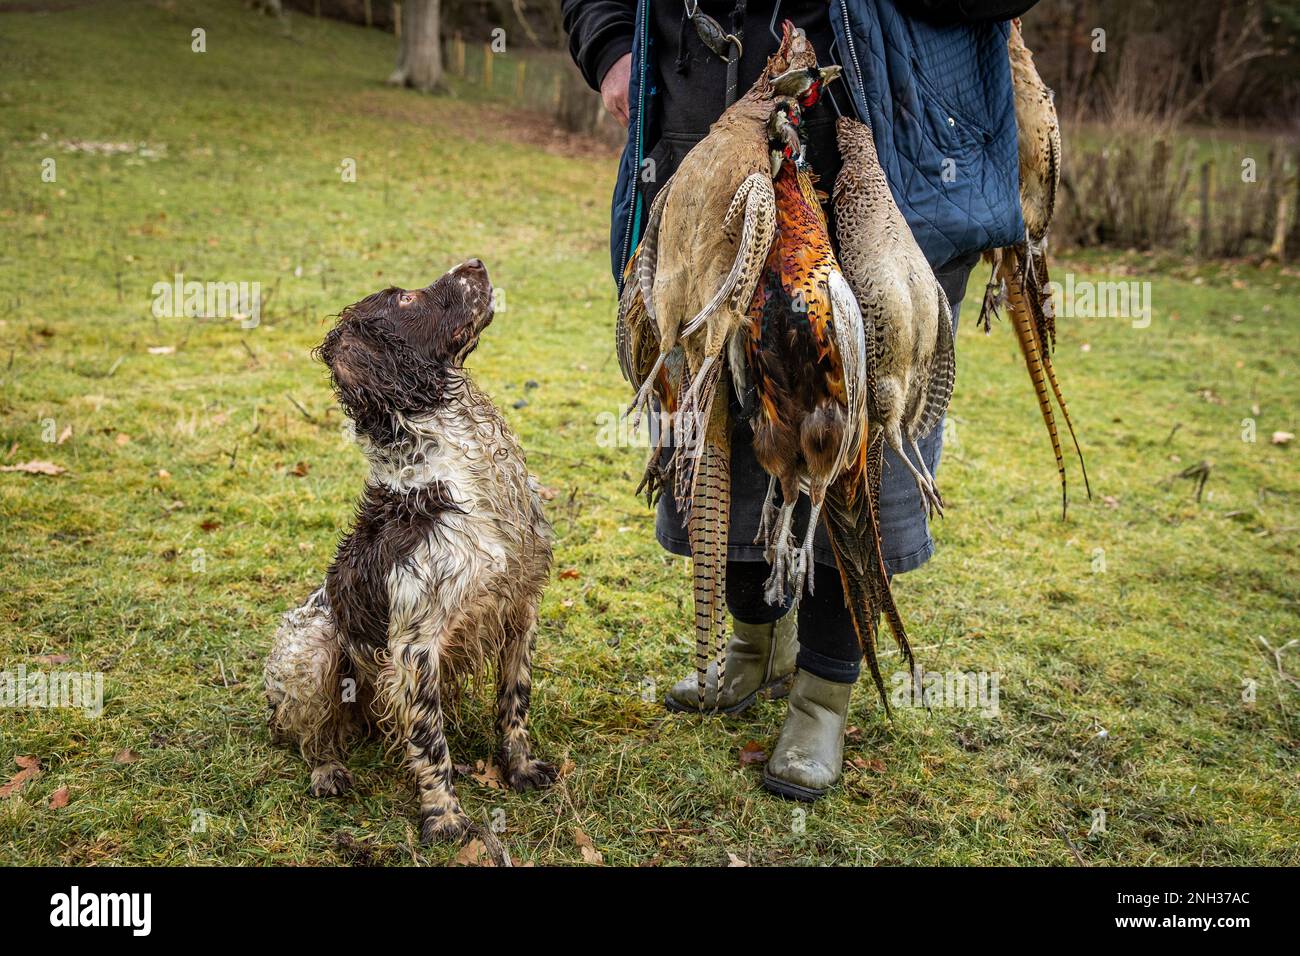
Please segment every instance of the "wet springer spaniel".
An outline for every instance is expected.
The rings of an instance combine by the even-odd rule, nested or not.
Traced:
[[[491,401],[474,384],[462,366],[493,317],[491,284],[481,262],[472,258],[422,290],[387,289],[346,308],[318,350],[371,467],[351,531],[343,538],[321,589],[283,618],[264,668],[272,739],[295,743],[311,767],[311,796],[341,795],[352,783],[343,758],[353,730],[380,730],[402,747],[418,788],[423,842],[460,839],[470,826],[452,786],[453,766],[444,734],[443,703],[456,694],[464,677],[495,668],[501,774],[517,791],[550,785],[556,777],[554,767],[532,757],[526,723],[531,687],[531,656],[539,604],[551,564],[551,531],[518,442]]]

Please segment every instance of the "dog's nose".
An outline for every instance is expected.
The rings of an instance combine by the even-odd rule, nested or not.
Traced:
[[[477,258],[471,258],[464,263],[464,266],[469,269],[476,270],[484,270],[485,268],[483,262]]]

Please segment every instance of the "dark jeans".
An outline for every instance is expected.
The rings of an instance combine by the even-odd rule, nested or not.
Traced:
[[[814,593],[804,592],[797,611],[800,649],[796,661],[798,667],[829,681],[843,683],[855,683],[859,675],[861,652],[846,602],[839,571],[833,567],[820,566],[815,570]],[[747,624],[764,624],[774,622],[789,611],[789,598],[781,605],[769,605],[764,598],[764,587],[771,568],[767,563],[748,561],[730,561],[727,567],[727,601],[729,611],[735,619]]]

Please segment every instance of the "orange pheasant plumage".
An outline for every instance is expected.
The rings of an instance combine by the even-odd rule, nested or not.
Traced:
[[[826,526],[865,658],[883,699],[885,694],[876,655],[877,620],[883,610],[907,661],[912,655],[888,585],[876,519],[879,489],[868,468],[867,361],[863,320],[834,253],[824,212],[812,176],[794,161],[782,163],[773,185],[777,210],[775,240],[750,307],[745,362],[753,393],[754,454],[771,479],[759,538],[766,535],[773,571],[768,583],[768,601],[781,601],[788,580],[797,599],[806,579],[809,590],[814,586],[812,544],[819,520]],[[802,491],[808,494],[812,505],[802,547],[795,551],[791,537],[792,513]],[[772,507],[776,484],[781,486],[782,507]]]

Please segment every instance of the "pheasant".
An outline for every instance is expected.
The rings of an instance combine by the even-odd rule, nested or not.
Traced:
[[[658,355],[641,380],[634,407],[646,407],[653,392],[673,408],[674,453],[672,460],[676,497],[685,517],[693,561],[696,632],[695,666],[701,708],[705,702],[705,675],[710,656],[718,659],[718,687],[725,682],[725,568],[730,506],[729,412],[726,401],[714,401],[719,384],[732,378],[726,363],[742,375],[735,332],[740,327],[773,238],[775,215],[767,131],[776,96],[815,99],[819,86],[839,73],[839,67],[817,70],[815,53],[803,32],[786,21],[782,43],[751,89],[724,112],[705,138],[690,151],[656,197],[635,259],[636,284],[623,311],[636,320],[636,309],[644,308],[646,321],[658,332]],[[642,485],[651,497],[667,478],[660,470],[658,454],[652,454]],[[666,395],[663,371],[680,354],[680,376],[671,396]]]
[[[878,158],[870,128],[853,118],[841,117],[837,123],[837,137],[843,164],[834,187],[833,198],[841,258],[847,279],[861,309],[866,336],[870,374],[866,399],[873,426],[873,445],[868,457],[872,482],[878,485],[885,442],[916,480],[923,505],[942,513],[943,503],[917,442],[937,426],[948,407],[955,379],[955,356],[950,305],[945,294],[893,198]],[[915,463],[909,458],[908,449],[915,455]]]
[[[765,596],[770,603],[780,603],[789,582],[797,601],[806,580],[810,592],[814,586],[812,546],[819,520],[825,522],[861,645],[881,696],[886,697],[875,651],[877,621],[883,609],[907,661],[912,653],[891,595],[877,532],[878,472],[874,485],[867,471],[869,369],[863,316],[836,259],[813,177],[797,159],[802,150],[790,137],[798,128],[798,104],[781,103],[772,128],[777,223],[776,238],[751,305],[744,354],[756,397],[752,419],[755,457],[771,477],[759,535],[767,537],[772,570]],[[801,548],[794,550],[791,531],[794,508],[802,491],[808,492],[811,508]],[[778,513],[772,506],[776,483],[780,482],[783,503]]]
[[[1000,304],[1006,303],[1052,445],[1061,483],[1063,520],[1068,508],[1067,480],[1059,435],[1048,389],[1055,396],[1078,456],[1088,497],[1092,497],[1083,456],[1050,356],[1055,344],[1055,320],[1046,255],[1048,232],[1053,217],[1061,167],[1061,137],[1052,91],[1045,85],[1034,67],[1032,54],[1023,42],[1019,19],[1012,21],[1008,45],[1018,132],[1021,208],[1027,231],[1024,242],[985,255],[994,271],[985,293],[979,320],[987,333]]]

